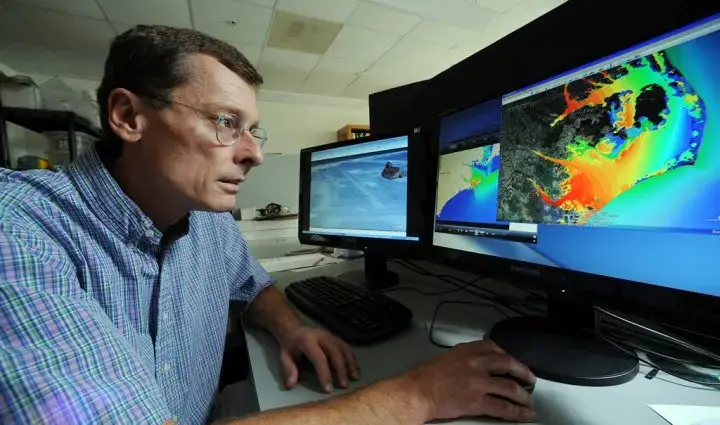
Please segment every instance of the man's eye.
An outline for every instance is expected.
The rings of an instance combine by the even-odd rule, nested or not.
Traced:
[[[217,122],[220,127],[233,130],[236,128],[236,120],[231,116],[224,115],[220,115],[217,119]]]

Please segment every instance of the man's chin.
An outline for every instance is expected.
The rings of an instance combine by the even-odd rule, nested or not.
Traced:
[[[235,199],[233,196],[232,200],[215,199],[209,200],[204,200],[204,202],[200,202],[198,207],[194,209],[200,211],[213,212],[219,213],[232,212],[236,207],[235,203]]]

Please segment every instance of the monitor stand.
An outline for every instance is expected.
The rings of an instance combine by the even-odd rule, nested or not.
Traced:
[[[587,386],[607,386],[618,385],[632,380],[639,371],[639,361],[596,337],[595,331],[599,325],[599,313],[590,305],[576,302],[561,294],[548,297],[548,317],[520,317],[503,320],[494,325],[487,337],[496,343],[508,353],[528,366],[540,378],[568,384]]]
[[[362,283],[368,289],[372,291],[386,289],[398,284],[399,280],[397,273],[387,270],[387,257],[381,254],[375,253],[370,250],[365,250],[364,259],[364,270],[344,273],[340,277],[344,279],[353,282]]]

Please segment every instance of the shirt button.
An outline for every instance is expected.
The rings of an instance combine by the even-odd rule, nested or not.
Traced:
[[[127,242],[126,246],[129,248],[133,248],[134,246],[135,245],[131,242]]]
[[[167,315],[169,314],[162,314],[161,317],[163,321],[168,321],[169,316]]]
[[[145,231],[145,236],[149,238],[154,236],[154,232],[151,230],[149,229]]]
[[[169,372],[171,368],[169,363],[164,363],[163,367],[163,371],[164,373],[168,373]]]

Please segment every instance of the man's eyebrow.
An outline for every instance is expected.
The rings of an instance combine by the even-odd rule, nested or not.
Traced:
[[[228,103],[216,102],[212,102],[204,105],[204,108],[214,110],[221,110],[225,112],[229,112],[238,115],[243,116],[247,113],[241,109],[234,105]]]

